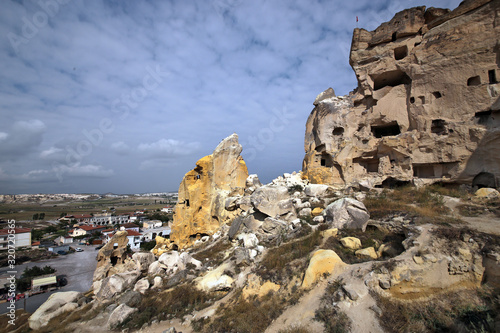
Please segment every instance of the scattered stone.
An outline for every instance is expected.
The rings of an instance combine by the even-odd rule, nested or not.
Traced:
[[[389,279],[380,279],[379,282],[379,286],[383,289],[389,289],[391,287],[391,283]]]
[[[286,214],[294,210],[292,200],[288,192],[288,188],[283,186],[266,185],[258,188],[251,196],[251,202],[255,209],[264,214],[272,218],[281,216]]]
[[[132,259],[137,263],[137,269],[143,271],[144,271],[148,270],[149,266],[155,261],[155,257],[153,253],[149,252],[137,252],[132,255]]]
[[[343,285],[342,288],[348,297],[353,301],[355,301],[359,299],[359,295],[354,289],[351,285]]]
[[[152,288],[155,289],[161,289],[163,286],[163,279],[161,277],[157,276],[153,278],[153,284]]]
[[[136,283],[133,290],[143,294],[148,290],[150,285],[148,280],[147,278],[143,278],[136,282]]]
[[[338,228],[332,228],[330,229],[324,230],[322,233],[324,238],[327,239],[331,237],[336,237],[338,233]]]
[[[361,242],[358,238],[352,237],[345,237],[340,239],[341,244],[346,248],[354,250],[359,249],[362,247]],[[339,230],[336,228],[335,228],[335,229]]]
[[[311,208],[302,208],[299,212],[298,216],[303,218],[311,216]]]
[[[378,256],[374,248],[373,247],[370,247],[362,249],[356,251],[355,254],[356,256],[361,257],[372,259],[374,260],[378,258]]]
[[[416,264],[422,265],[424,262],[423,258],[420,256],[415,255],[414,254],[413,259]]]
[[[238,236],[238,240],[243,240],[244,247],[247,248],[252,248],[256,247],[259,243],[259,241],[256,235],[252,233],[247,233],[249,234],[241,234]]]
[[[320,216],[323,211],[323,208],[319,207],[317,207],[312,210],[311,215],[314,217]]]
[[[200,278],[196,279],[197,285],[198,288],[204,291],[220,291],[227,290],[231,289],[234,281],[231,277],[225,274],[224,273],[226,269],[229,269],[230,265],[228,264],[223,264],[216,269],[208,273],[204,276]]]
[[[369,214],[364,204],[356,200],[349,198],[342,198],[329,205],[323,212],[326,223],[338,228],[359,229],[365,231],[369,218]]]
[[[481,188],[475,192],[475,196],[481,198],[488,198],[486,199],[496,198],[500,196],[500,194],[496,189],[490,188]]]
[[[134,291],[130,290],[122,294],[118,300],[119,305],[120,304],[124,304],[130,307],[135,307],[139,306],[140,303],[142,298],[141,294],[137,291]]]
[[[126,319],[138,310],[136,308],[132,308],[124,304],[120,304],[111,314],[108,320],[107,325],[109,329],[113,329],[123,322]]]
[[[323,223],[324,221],[324,217],[320,215],[315,217],[314,216],[313,221],[315,223]]]

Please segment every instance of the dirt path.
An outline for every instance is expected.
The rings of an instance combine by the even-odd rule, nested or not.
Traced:
[[[458,206],[463,203],[459,198],[455,198],[446,196],[443,196],[445,206],[449,208],[452,212],[452,215],[462,220],[472,229],[489,234],[500,235],[500,219],[494,214],[490,213],[486,213],[478,217],[466,217],[459,214]]]

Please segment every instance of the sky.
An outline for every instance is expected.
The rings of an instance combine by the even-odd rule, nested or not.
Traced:
[[[18,1],[2,0],[0,9],[0,194],[41,193],[135,193],[176,191],[185,173],[194,168],[197,160],[211,153],[222,139],[237,132],[250,175],[257,173],[264,184],[284,173],[301,170],[304,153],[305,124],[316,96],[331,86],[339,96],[347,94],[356,87],[356,78],[348,62],[352,31],[356,26],[372,31],[403,9],[421,5],[455,9],[461,0],[359,0],[355,1],[297,0],[132,1],[34,0]]]

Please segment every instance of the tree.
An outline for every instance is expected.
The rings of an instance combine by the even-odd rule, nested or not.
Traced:
[[[39,215],[39,219],[42,220],[46,219],[45,218],[45,213],[40,213]]]
[[[39,219],[39,215],[40,214],[37,213],[33,214],[32,219],[33,220],[38,220]]]
[[[42,229],[33,229],[31,233],[31,236],[33,240],[38,240],[42,239],[42,238],[45,233]]]

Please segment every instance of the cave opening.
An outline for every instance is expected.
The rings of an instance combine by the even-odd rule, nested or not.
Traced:
[[[372,125],[371,127],[371,131],[373,135],[377,138],[382,138],[382,137],[399,135],[401,133],[400,128],[397,122],[391,122],[391,123],[383,125],[376,126]]]

